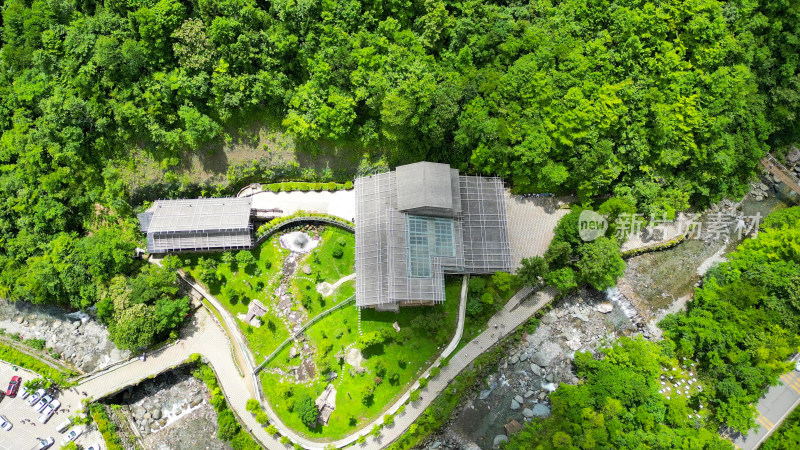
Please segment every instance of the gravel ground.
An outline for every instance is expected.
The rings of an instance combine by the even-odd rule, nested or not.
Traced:
[[[64,310],[55,306],[34,305],[24,302],[12,302],[0,299],[0,329],[5,329],[6,334],[19,333],[22,339],[45,339],[46,346],[61,354],[63,359],[71,363],[81,370],[88,373],[115,362],[129,358],[131,352],[119,350],[109,339],[107,329],[88,315],[80,312],[69,314]]]

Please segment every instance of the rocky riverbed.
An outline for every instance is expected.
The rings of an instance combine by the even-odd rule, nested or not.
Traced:
[[[445,446],[458,441],[460,448],[493,448],[505,439],[507,434],[537,417],[546,417],[551,413],[548,395],[562,383],[574,384],[578,382],[571,366],[575,352],[598,349],[604,342],[609,342],[622,335],[630,335],[638,331],[624,308],[611,303],[605,294],[589,290],[585,290],[556,303],[552,309],[543,316],[541,324],[533,334],[527,335],[498,363],[498,371],[487,378],[480,388],[469,394],[464,405],[457,409],[447,430],[436,438]],[[432,448],[434,439],[427,448]]]
[[[682,310],[692,298],[693,290],[707,270],[720,261],[742,241],[735,236],[721,235],[688,240],[669,250],[641,255],[628,259],[626,269],[616,288],[605,293],[586,290],[557,302],[542,318],[541,324],[533,334],[527,336],[499,362],[497,371],[485,379],[480,387],[467,394],[464,403],[456,409],[448,425],[419,448],[429,449],[490,449],[496,447],[527,422],[548,415],[550,406],[548,394],[562,383],[574,384],[578,382],[573,370],[574,353],[581,351],[596,352],[603,346],[621,336],[642,335],[645,339],[658,340],[662,334],[656,324],[667,314]],[[773,210],[786,206],[784,189],[770,177],[764,175],[742,201],[725,200],[709,208],[702,221],[710,215],[734,222],[758,214],[763,217]],[[800,168],[800,155],[792,169]]]
[[[204,384],[192,376],[188,369],[182,368],[163,374],[125,391],[107,401],[112,404],[121,404],[144,449],[226,449],[230,448],[227,444],[216,439],[217,426],[216,414],[208,400],[210,394]]]
[[[47,347],[51,348],[65,360],[87,373],[130,357],[130,352],[120,350],[109,340],[107,328],[83,312],[69,313],[58,307],[53,306],[33,305],[29,303],[0,300],[0,329],[4,329],[6,334],[18,333],[21,339],[44,339]]]

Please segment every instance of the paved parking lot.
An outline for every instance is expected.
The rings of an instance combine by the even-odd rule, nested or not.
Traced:
[[[63,393],[57,397],[63,404],[45,425],[38,421],[40,414],[21,397],[21,388],[16,398],[4,397],[0,403],[0,413],[12,423],[13,427],[11,431],[0,430],[0,450],[26,450],[32,448],[36,443],[36,437],[47,438],[52,436],[55,440],[55,444],[50,448],[59,449],[63,434],[55,431],[56,427],[74,413],[76,407],[80,408],[80,400],[77,394],[69,392]],[[19,368],[15,372],[10,364],[0,360],[0,389],[5,391],[12,376],[17,375],[22,377],[22,383],[39,377],[35,373]],[[96,431],[87,434],[84,426],[84,434],[76,442],[85,447],[95,443],[103,444],[101,434]],[[20,423],[24,419],[29,419],[32,423]]]

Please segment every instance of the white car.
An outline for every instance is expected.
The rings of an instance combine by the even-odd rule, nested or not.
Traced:
[[[93,444],[86,448],[86,450],[101,450],[100,444],[96,443]]]
[[[45,423],[51,418],[54,413],[61,405],[60,401],[54,399],[44,407],[42,411],[42,415],[38,419],[41,423]]]
[[[12,425],[10,421],[5,417],[1,415],[0,416],[0,428],[5,429],[3,430],[9,431],[12,429]]]
[[[29,397],[31,393],[30,391],[24,388],[23,388],[21,393],[20,395],[22,399],[25,399]]]
[[[82,433],[82,427],[78,426],[75,426],[69,430],[62,440],[62,444],[67,444],[72,441],[73,441],[79,437]]]
[[[48,403],[43,409],[41,412],[45,414],[51,413],[57,410],[61,405],[60,401],[56,399],[54,399]]]
[[[45,406],[50,403],[53,399],[50,395],[46,395],[43,397],[34,405],[34,409],[38,411],[42,411]]]
[[[29,399],[27,399],[28,404],[30,405],[34,405],[41,397],[45,395],[45,390],[43,389],[39,389],[34,393],[33,393]]]
[[[34,446],[34,450],[43,450],[48,448],[53,445],[55,441],[53,437],[49,437],[48,439],[37,438],[37,443],[35,447]]]

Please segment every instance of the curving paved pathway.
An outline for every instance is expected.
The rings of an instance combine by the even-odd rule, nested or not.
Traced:
[[[269,450],[283,450],[287,447],[279,442],[279,438],[267,434],[246,409],[246,401],[254,397],[255,388],[251,377],[252,365],[248,365],[247,373],[242,375],[234,361],[236,345],[232,345],[229,337],[216,320],[205,308],[200,308],[192,317],[192,321],[182,332],[181,340],[151,355],[144,361],[135,359],[83,378],[75,388],[64,393],[65,403],[79,405],[85,391],[89,397],[96,399],[109,395],[182,364],[194,353],[200,353],[214,370],[232,409],[246,428]],[[420,401],[408,404],[404,412],[396,417],[393,426],[384,428],[379,438],[369,437],[363,449],[381,449],[401,436],[453,379],[478,356],[490,348],[553,299],[553,292],[540,292],[528,301],[531,290],[527,288],[517,293],[502,310],[490,319],[488,329],[455,354],[436,378],[431,379],[427,387],[421,390]],[[343,447],[353,443],[362,435],[368,436],[375,424],[383,424],[383,415],[347,438],[327,443],[316,442],[298,435],[286,427],[277,417],[268,404],[263,404],[271,422],[284,435],[307,449],[323,449],[330,446]],[[458,346],[462,332],[466,304],[467,276],[462,284],[462,298],[459,309],[459,324],[456,335],[442,354],[431,367],[435,367]],[[385,414],[395,413],[409,398],[409,389]],[[419,388],[419,383],[415,382],[411,390]],[[431,368],[423,374],[428,377]]]

